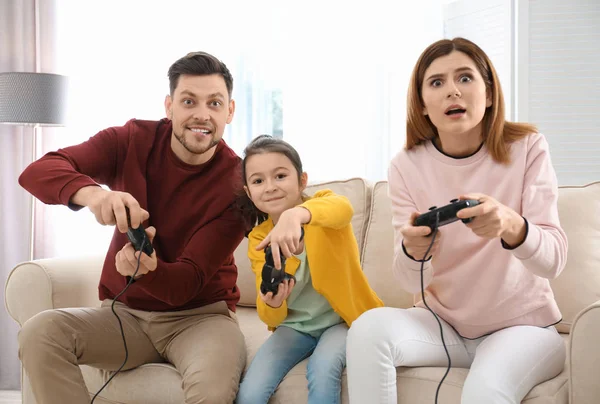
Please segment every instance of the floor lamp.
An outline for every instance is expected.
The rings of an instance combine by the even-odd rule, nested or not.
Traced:
[[[61,75],[44,73],[14,72],[0,73],[0,124],[6,124],[33,127],[32,163],[37,157],[37,147],[40,128],[44,126],[64,126],[66,119],[66,99],[68,83],[66,77]],[[31,227],[30,260],[34,259],[33,255],[35,219],[35,200],[32,196],[31,207]]]

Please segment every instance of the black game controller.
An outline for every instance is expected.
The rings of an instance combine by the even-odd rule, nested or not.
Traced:
[[[280,253],[281,266],[282,270],[277,270],[274,265],[274,261],[272,253],[271,247],[270,245],[265,248],[265,263],[262,270],[262,281],[260,287],[261,293],[266,295],[268,292],[272,292],[273,296],[277,295],[279,284],[285,280],[292,280],[296,281],[295,277],[285,272],[285,265],[286,259],[284,255]]]
[[[262,281],[260,287],[261,293],[265,295],[269,292],[272,292],[273,296],[277,295],[279,284],[285,280],[292,280],[296,281],[295,277],[285,272],[285,267],[286,257],[280,252],[281,270],[277,270],[275,267],[271,247],[270,245],[265,248],[265,263],[262,270]],[[303,238],[305,232],[302,228],[301,233],[300,242]]]
[[[426,226],[430,227],[432,231],[435,230],[436,226],[439,227],[458,221],[459,219],[456,215],[458,211],[462,210],[462,209],[479,205],[479,201],[475,200],[464,200],[452,199],[449,204],[439,208],[435,207],[431,207],[429,211],[417,217],[414,223],[414,226]],[[467,218],[465,219],[460,219],[464,223],[470,223],[474,218]]]
[[[135,229],[132,228],[128,209],[126,209],[127,215],[128,224],[128,228],[127,235],[135,251],[139,251],[143,248],[143,252],[150,256],[154,251],[149,239],[142,225]]]

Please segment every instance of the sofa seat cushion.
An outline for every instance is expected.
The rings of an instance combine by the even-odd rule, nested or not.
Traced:
[[[147,364],[131,370],[119,373],[101,393],[102,400],[96,400],[100,404],[126,403],[163,404],[180,404],[184,402],[180,375],[171,364],[164,363]],[[438,382],[445,372],[444,368],[419,367],[421,368],[397,368],[398,403],[433,403]],[[307,358],[294,367],[286,376],[269,403],[306,403],[308,396],[306,376]],[[271,334],[260,320],[255,309],[238,307],[237,314],[241,329],[245,336],[248,359],[246,369],[262,344]],[[568,381],[567,364],[563,372],[555,378],[539,385],[532,389],[523,402],[529,404],[568,404]],[[456,368],[451,370],[440,391],[442,402],[449,404],[459,404],[462,386],[468,373],[467,369]],[[81,366],[85,381],[92,396],[110,376],[111,372],[104,371],[86,366]],[[348,400],[346,374],[345,370],[342,381],[342,403],[347,404]],[[562,334],[567,344],[568,335]]]
[[[179,373],[170,363],[146,364],[131,370],[120,372],[101,392],[95,403],[102,404],[114,404],[118,403],[137,404],[180,404],[184,402],[184,397],[182,387],[182,379]],[[91,397],[97,392],[113,373],[83,365],[81,369]]]
[[[426,367],[414,368],[399,368],[397,370],[398,403],[433,403],[438,384],[446,369]],[[307,358],[293,368],[283,380],[269,403],[306,403],[308,396],[306,373]],[[528,404],[568,404],[568,380],[567,363],[562,373],[555,378],[533,388],[524,401]],[[245,334],[248,350],[248,366],[261,344],[270,334],[258,318],[256,310],[247,308],[238,308],[238,317],[242,330]],[[440,391],[441,402],[449,404],[454,403],[459,404],[462,387],[468,373],[468,369],[455,368],[451,370]],[[348,404],[346,372],[345,370],[342,380],[342,403]],[[567,344],[568,334],[561,334]],[[258,325],[259,329],[253,329]]]

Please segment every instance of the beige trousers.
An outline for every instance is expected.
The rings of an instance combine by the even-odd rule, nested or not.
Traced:
[[[208,403],[231,403],[235,400],[241,374],[245,368],[246,358],[245,341],[233,312],[229,311],[225,302],[219,302],[199,308],[181,311],[165,312],[150,312],[132,309],[117,301],[114,307],[122,322],[128,349],[128,359],[123,371],[148,363],[170,362],[182,375],[185,404]],[[111,300],[103,301],[101,308],[76,308],[49,310],[40,313],[28,320],[19,333],[19,356],[29,377],[34,395],[39,404],[89,404],[95,391],[89,393],[78,365],[82,364],[113,371],[120,367],[126,357],[118,321],[111,310]]]

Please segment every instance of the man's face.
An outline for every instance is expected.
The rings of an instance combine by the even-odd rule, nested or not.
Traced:
[[[196,165],[205,163],[213,156],[216,146],[223,137],[226,124],[230,123],[234,115],[235,103],[229,97],[225,82],[222,76],[218,74],[211,75],[181,75],[173,95],[166,97],[165,104],[166,115],[172,120],[173,131],[171,141],[171,146],[174,152],[183,162]]]

